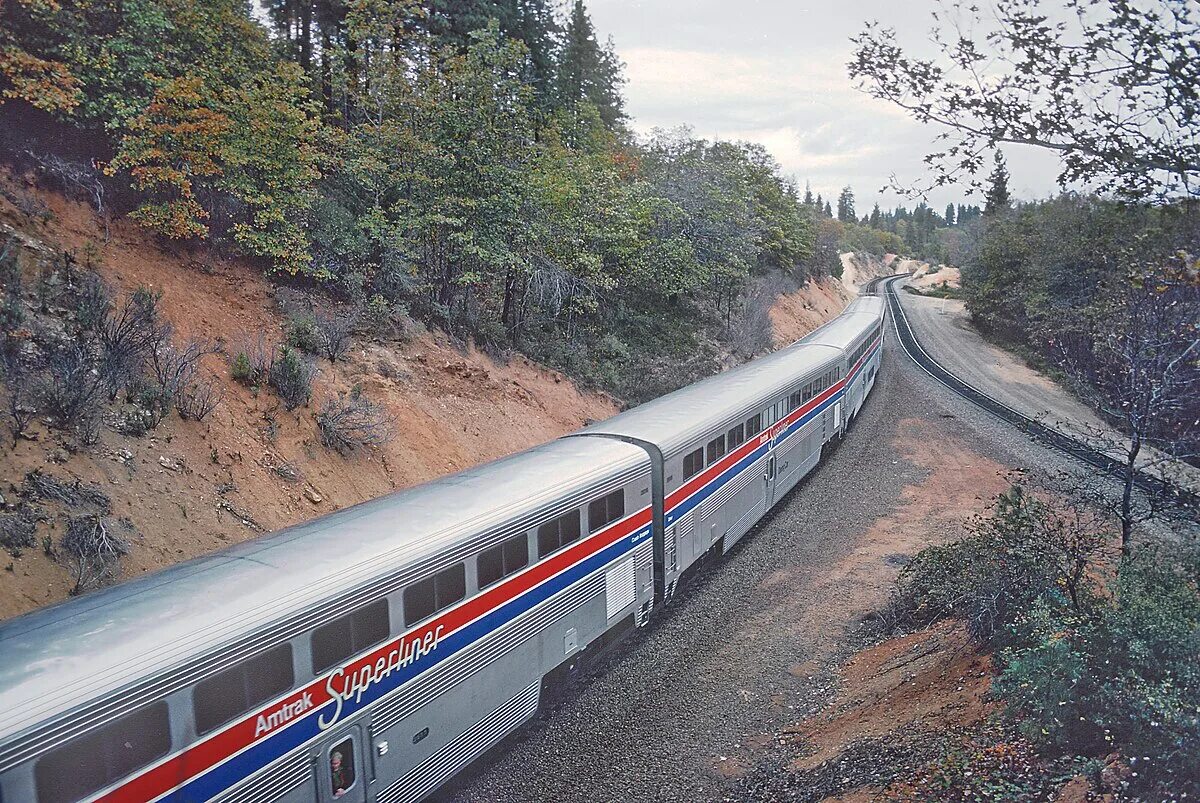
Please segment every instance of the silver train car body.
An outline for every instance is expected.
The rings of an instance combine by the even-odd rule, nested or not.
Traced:
[[[400,803],[418,801],[534,715],[547,686],[586,655],[648,619],[703,556],[727,551],[818,462],[824,445],[841,435],[871,389],[881,356],[883,300],[867,297],[855,301],[842,316],[784,350],[671,394],[560,440],[25,616],[0,626],[0,803],[63,803],[76,800]]]

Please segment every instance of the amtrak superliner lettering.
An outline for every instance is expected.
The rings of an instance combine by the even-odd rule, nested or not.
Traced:
[[[423,656],[436,650],[445,626],[440,625],[427,631],[422,636],[405,641],[386,655],[379,657],[373,664],[368,662],[349,674],[345,668],[339,668],[326,679],[326,691],[335,704],[332,711],[323,712],[318,719],[320,729],[325,730],[336,724],[341,716],[344,703],[352,699],[361,704],[362,697],[372,685],[381,682],[399,668],[408,666]]]

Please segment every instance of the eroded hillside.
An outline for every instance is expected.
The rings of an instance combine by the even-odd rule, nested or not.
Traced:
[[[410,323],[402,334],[357,335],[342,360],[317,359],[311,402],[290,412],[270,389],[247,387],[232,380],[228,356],[261,338],[268,347],[282,341],[297,291],[271,285],[252,265],[205,251],[166,250],[134,225],[117,221],[104,226],[86,205],[37,188],[31,179],[0,172],[0,241],[17,248],[25,306],[44,310],[25,321],[25,328],[61,329],[78,314],[62,287],[94,269],[118,301],[140,287],[161,293],[160,306],[178,341],[209,338],[226,352],[203,357],[202,372],[211,378],[223,402],[200,422],[171,413],[145,435],[135,436],[121,422],[121,403],[105,405],[97,442],[86,445],[40,410],[21,438],[0,440],[0,530],[12,530],[0,559],[0,619],[66,598],[76,583],[72,557],[61,547],[70,520],[91,516],[129,544],[116,576],[127,578],[546,441],[616,412],[620,403],[604,394],[580,390],[569,378],[518,355],[504,362]],[[387,413],[394,435],[387,443],[345,454],[322,445],[315,419],[324,402],[355,387]],[[770,318],[789,342],[839,312],[847,297],[831,281],[801,289],[782,300]]]

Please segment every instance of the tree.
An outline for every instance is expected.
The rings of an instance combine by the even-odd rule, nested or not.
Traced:
[[[232,123],[227,116],[211,108],[204,83],[201,78],[180,78],[165,81],[145,111],[131,122],[129,136],[124,138],[109,170],[127,169],[132,177],[134,185],[145,197],[132,216],[146,226],[172,238],[204,237],[209,231],[204,221],[210,214],[197,199],[196,182],[221,175],[221,144]]]
[[[824,207],[823,213],[825,218],[833,219],[833,211],[830,203],[826,200]]]
[[[868,221],[871,226],[875,228],[880,228],[882,220],[881,211],[877,202],[873,208]]]
[[[1167,0],[1138,6],[1123,0],[1066,0],[1066,15],[1044,0],[1001,0],[984,6],[955,1],[948,14],[935,15],[934,43],[944,55],[934,59],[913,58],[897,43],[895,31],[871,25],[853,40],[857,48],[848,71],[870,95],[895,103],[919,121],[940,126],[945,146],[927,158],[935,171],[934,186],[968,178],[976,189],[986,153],[1000,143],[1025,144],[1057,152],[1062,162],[1061,183],[1081,181],[1132,199],[1161,199],[1175,195],[1200,198],[1200,135],[1195,121],[1200,118],[1200,62],[1191,49],[1200,36],[1200,8],[1191,0]]]
[[[1145,254],[1126,281],[1116,283],[1090,310],[1051,342],[1058,363],[1105,418],[1116,425],[1123,439],[1105,438],[1108,448],[1121,454],[1121,494],[1114,511],[1121,522],[1122,556],[1131,556],[1134,525],[1158,514],[1158,507],[1174,501],[1148,492],[1140,502],[1135,496],[1138,469],[1166,470],[1167,476],[1200,456],[1200,343],[1200,258],[1181,251],[1164,265]]]
[[[621,72],[623,67],[616,55],[611,38],[604,47],[599,45],[592,23],[582,0],[575,0],[566,28],[558,66],[557,82],[559,106],[571,110],[586,102],[594,106],[607,126],[613,128],[622,123],[625,117],[620,89],[624,82]]]
[[[995,167],[989,177],[989,185],[985,197],[984,215],[994,215],[1008,210],[1010,202],[1008,185],[1009,175],[1004,158],[1000,151],[996,151],[994,158]]]
[[[954,226],[956,221],[955,214],[955,207],[953,203],[948,203],[945,210],[944,215],[945,224],[948,226]]]
[[[837,214],[839,221],[852,223],[856,221],[853,192],[850,187],[846,185],[841,192],[838,199]]]

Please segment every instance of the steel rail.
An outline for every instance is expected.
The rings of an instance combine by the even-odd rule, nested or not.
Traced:
[[[936,381],[950,389],[973,404],[1048,446],[1119,479],[1124,480],[1125,468],[1122,462],[1109,455],[1016,410],[982,391],[951,372],[939,363],[921,346],[914,333],[894,287],[904,276],[886,277],[885,294],[898,341],[909,358]],[[1149,493],[1170,499],[1177,507],[1196,509],[1200,502],[1197,494],[1168,481],[1135,468],[1134,481],[1136,486]]]

